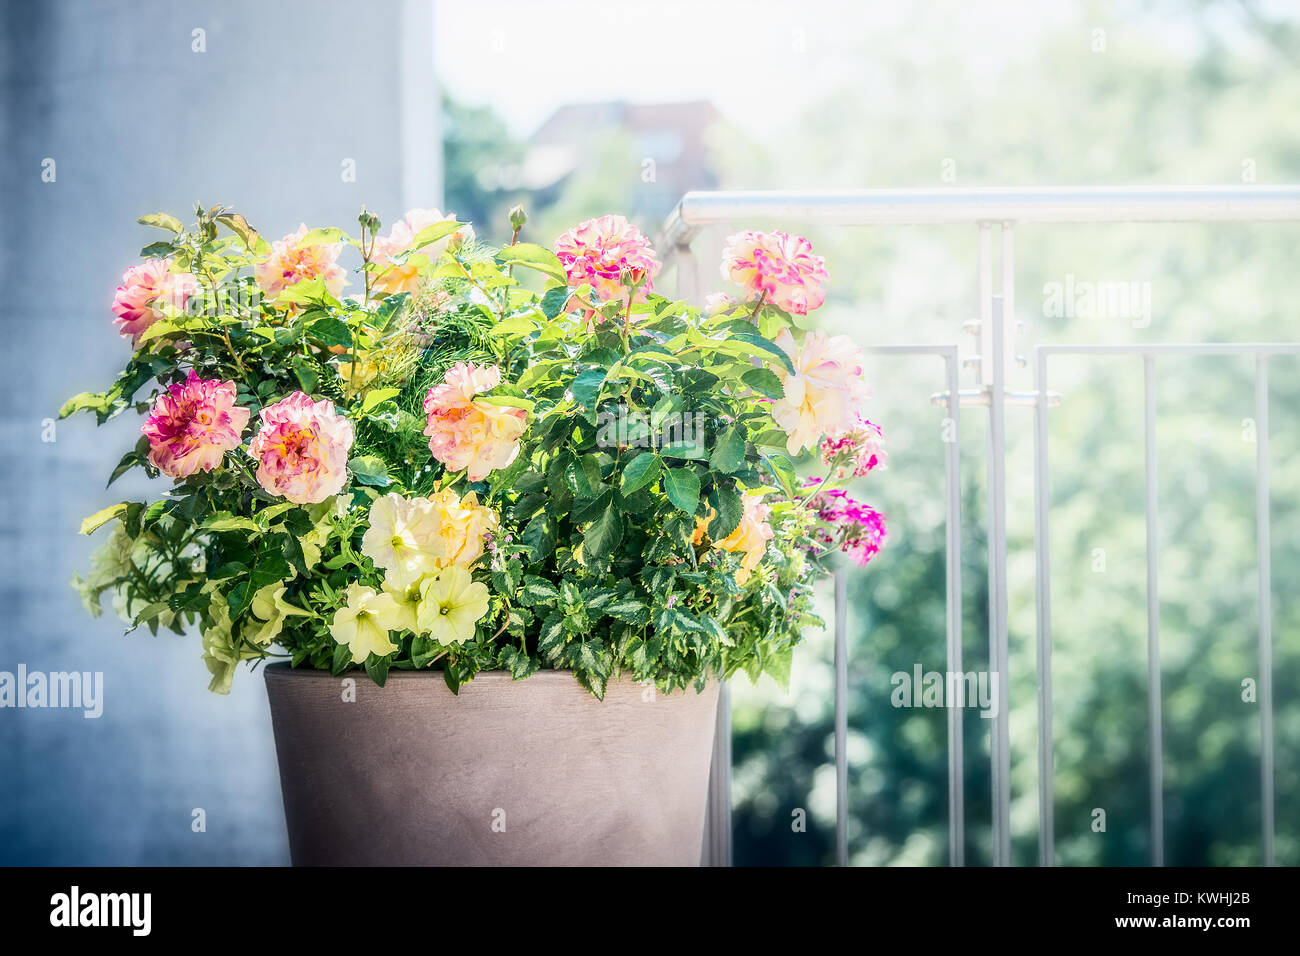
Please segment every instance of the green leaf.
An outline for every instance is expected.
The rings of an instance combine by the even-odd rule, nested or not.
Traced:
[[[431,244],[456,232],[467,224],[452,220],[447,220],[434,223],[417,233],[412,244],[412,251],[416,251],[427,245]]]
[[[378,487],[387,487],[391,482],[386,463],[380,458],[376,456],[363,456],[349,460],[348,467],[356,481],[362,484]]]
[[[789,356],[778,346],[769,340],[755,333],[734,333],[728,337],[727,341],[743,343],[777,358],[789,372],[794,373],[795,369]]]
[[[202,526],[204,530],[215,532],[236,531],[234,530],[262,531],[257,522],[250,518],[244,517],[232,516],[226,513],[221,513],[205,521]]]
[[[542,562],[554,552],[557,539],[553,520],[547,513],[541,513],[532,518],[522,533],[521,538],[522,544],[529,549],[529,561],[534,564]]]
[[[623,534],[622,518],[619,512],[611,505],[605,509],[599,517],[589,525],[583,539],[583,558],[588,559],[599,559],[611,553],[621,542]]]
[[[306,335],[328,348],[338,346],[350,349],[353,341],[351,331],[343,321],[333,317],[327,317],[316,320],[306,330]],[[293,288],[281,294],[277,301],[293,301],[284,298]]]
[[[84,519],[80,526],[80,534],[89,535],[108,522],[125,514],[130,504],[123,502],[103,509]]]
[[[142,216],[137,219],[138,223],[170,231],[179,236],[184,234],[186,228],[178,219],[166,213],[157,213]]]
[[[541,604],[550,604],[558,601],[560,594],[559,590],[550,582],[537,576],[527,575],[524,579],[524,585],[520,593],[520,602],[529,606]]]
[[[377,686],[384,687],[391,664],[391,657],[386,655],[381,657],[371,652],[365,663],[367,673]]]
[[[700,487],[700,480],[691,468],[671,468],[666,471],[664,481],[665,492],[672,503],[681,510],[689,514],[694,514],[698,506]]]
[[[780,378],[769,369],[761,367],[753,367],[742,374],[741,378],[744,383],[757,392],[771,399],[780,399],[784,397],[784,385]]]
[[[291,360],[290,364],[303,392],[307,394],[314,393],[319,381],[319,371],[316,365],[301,355],[295,355]]]
[[[216,221],[224,225],[238,236],[249,250],[255,249],[259,242],[259,233],[246,220],[241,214],[231,212],[217,216]]]
[[[569,389],[577,401],[588,409],[594,409],[596,405],[600,392],[608,373],[607,369],[589,369],[578,374]]]
[[[596,497],[600,494],[602,487],[601,470],[599,464],[593,456],[585,455],[581,458],[570,462],[565,469],[565,477],[569,487],[575,496],[582,498]]]
[[[320,227],[309,230],[299,242],[299,246],[309,246],[331,244],[342,242],[347,238],[341,230],[335,227]]]
[[[641,601],[633,598],[624,598],[607,606],[604,610],[608,615],[624,622],[638,626],[643,626],[649,622],[649,607]]]
[[[401,390],[397,388],[381,388],[372,390],[366,394],[362,404],[362,409],[363,413],[369,412],[381,403],[400,394]]]
[[[536,270],[562,283],[567,282],[567,275],[558,257],[550,250],[532,243],[517,243],[514,245],[503,248],[497,256],[498,261],[506,265],[519,265]]]
[[[709,497],[717,513],[708,525],[708,535],[715,542],[727,537],[738,527],[744,512],[743,500],[740,494],[731,488],[718,487]]]
[[[744,431],[738,426],[733,426],[720,437],[709,460],[712,469],[725,474],[731,474],[738,470],[745,461],[746,442]]]
[[[80,410],[86,409],[99,410],[105,407],[108,401],[107,396],[101,393],[83,392],[67,400],[59,409],[58,418],[63,419]]]
[[[335,647],[331,667],[331,673],[336,676],[346,671],[351,664],[351,651],[349,645],[340,643]]]
[[[555,319],[564,309],[570,295],[570,290],[565,286],[549,289],[543,296],[541,302],[542,310],[547,319]]]
[[[642,452],[624,468],[621,478],[621,492],[625,497],[654,481],[658,476],[662,468],[662,461],[653,452]]]

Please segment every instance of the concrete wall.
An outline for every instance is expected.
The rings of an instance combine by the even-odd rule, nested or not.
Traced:
[[[128,345],[114,333],[110,303],[121,272],[156,235],[133,221],[145,212],[170,211],[188,221],[195,201],[232,204],[270,239],[307,224],[351,226],[363,201],[389,223],[409,206],[438,204],[441,178],[432,54],[432,19],[427,0],[224,0],[220,2],[4,0],[0,19],[0,336],[0,669],[103,671],[104,716],[90,721],[76,711],[0,709],[0,864],[259,864],[288,862],[277,773],[262,677],[240,671],[230,698],[208,694],[198,636],[130,634],[111,616],[90,620],[67,582],[97,542],[76,535],[79,518],[142,489],[143,479],[105,490],[106,475],[139,432],[133,413],[97,431],[90,417],[61,422],[54,442],[42,441],[43,423],[71,393],[105,388],[127,357]],[[206,833],[191,832],[193,809],[206,811]],[[356,182],[341,177],[344,159],[355,160]],[[55,162],[55,182],[41,181],[46,158]],[[195,29],[203,29],[206,52],[195,52]]]

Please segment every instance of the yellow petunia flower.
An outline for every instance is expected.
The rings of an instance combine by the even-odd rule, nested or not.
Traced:
[[[488,612],[488,589],[483,583],[473,581],[469,571],[458,565],[452,565],[442,570],[436,577],[426,579],[422,586],[418,620],[419,629],[441,644],[460,644],[473,638],[477,622]]]
[[[390,641],[387,627],[384,622],[391,619],[397,610],[393,595],[379,592],[354,582],[346,590],[347,605],[336,612],[329,629],[331,634],[338,643],[347,645],[351,651],[353,664],[363,664],[371,652],[383,656],[396,650],[397,646]]]

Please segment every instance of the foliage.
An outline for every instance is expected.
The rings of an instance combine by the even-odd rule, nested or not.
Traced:
[[[86,519],[83,534],[110,525],[111,537],[81,589],[93,611],[110,591],[131,627],[199,629],[214,691],[227,691],[237,664],[275,657],[341,675],[358,664],[381,686],[390,671],[438,667],[453,691],[484,669],[503,669],[520,680],[543,668],[567,668],[597,698],[620,676],[674,690],[742,672],[785,680],[805,628],[821,624],[809,608],[826,536],[800,490],[769,398],[795,366],[773,341],[791,317],[760,301],[708,314],[630,283],[624,296],[595,302],[590,285],[570,288],[564,266],[550,249],[517,241],[497,251],[476,242],[462,223],[446,220],[422,227],[398,250],[395,237],[378,237],[379,219],[363,210],[357,239],[333,228],[302,231],[273,246],[229,209],[199,207],[191,229],[166,214],[141,219],[169,234],[142,252],[192,276],[198,290],[183,306],[162,302],[121,375],[105,392],[75,396],[60,413],[92,412],[101,423],[129,409],[157,418],[167,396],[195,377],[232,384],[239,408],[262,416],[262,432],[254,443],[231,445],[211,470],[195,468],[154,501],[125,501]],[[315,497],[291,501],[265,471],[290,439],[266,440],[270,410],[298,393],[350,447],[346,474]],[[501,372],[457,411],[526,422],[509,459],[481,475],[431,454],[429,404],[463,370]],[[469,532],[459,557],[431,549],[427,574],[396,582],[376,543],[377,501],[397,510],[450,495],[487,530],[481,538]],[[431,589],[452,564],[464,567],[487,598],[479,611],[470,597],[453,610],[471,615],[472,636],[441,637]],[[335,283],[334,258],[345,247],[360,253],[363,293],[342,298]],[[120,461],[109,482],[136,467],[157,479],[161,460],[147,433]],[[419,624],[394,626],[397,604],[405,593],[419,610]],[[530,291],[515,277],[526,270],[545,277],[542,292]],[[390,278],[407,265],[419,275],[397,293]],[[270,260],[297,263],[285,287]]]

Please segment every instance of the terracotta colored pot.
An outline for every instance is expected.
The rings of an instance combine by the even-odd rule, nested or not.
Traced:
[[[265,668],[293,863],[306,865],[699,865],[719,685],[666,696],[629,681],[611,683],[604,702],[593,699],[567,671],[543,671],[516,683],[504,672],[482,672],[454,696],[437,672],[391,672],[384,689],[353,673],[351,687],[329,673],[276,664]]]

